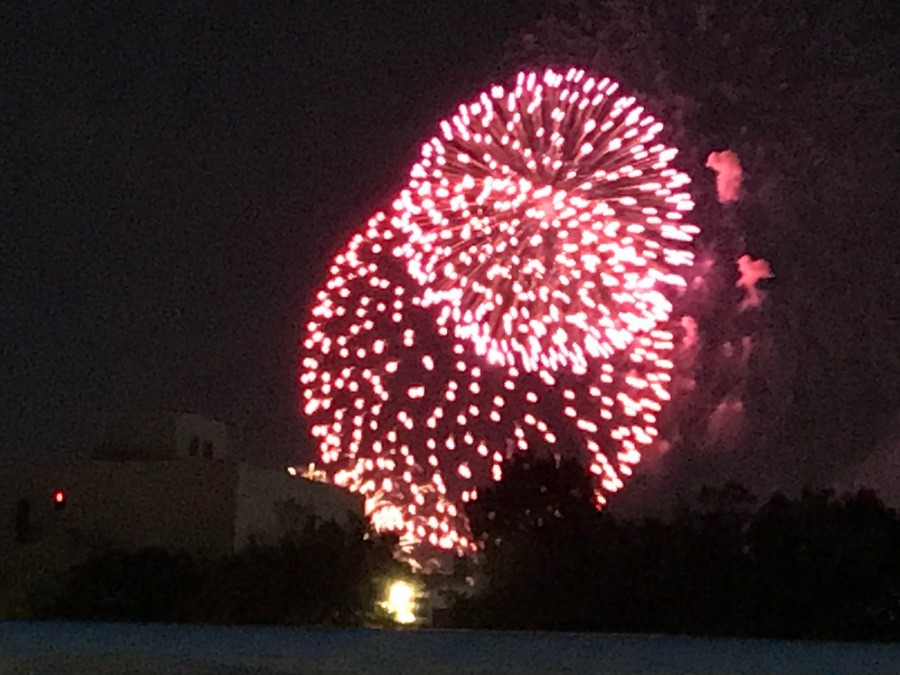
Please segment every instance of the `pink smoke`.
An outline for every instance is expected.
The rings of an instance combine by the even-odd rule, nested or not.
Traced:
[[[716,181],[718,200],[722,204],[739,201],[742,178],[742,168],[738,155],[729,149],[718,152],[711,152],[705,165],[717,174]]]
[[[740,276],[735,285],[744,289],[746,294],[739,307],[741,311],[750,308],[758,307],[766,296],[756,285],[761,279],[769,279],[773,276],[769,263],[763,259],[754,259],[750,256],[745,254],[738,259],[737,263]]]

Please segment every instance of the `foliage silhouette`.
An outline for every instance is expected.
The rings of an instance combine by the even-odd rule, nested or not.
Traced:
[[[222,557],[203,557],[151,548],[135,552],[108,551],[70,569],[56,600],[42,609],[42,618],[195,622],[238,624],[328,625],[362,625],[380,619],[375,605],[387,580],[409,574],[408,568],[393,558],[393,542],[369,532],[361,521],[344,528],[332,521],[318,522],[310,519],[275,545],[252,544],[235,554]]]
[[[826,639],[884,639],[900,637],[900,569],[895,562],[900,549],[900,518],[869,490],[839,498],[829,491],[806,491],[793,500],[777,494],[757,508],[753,496],[736,484],[702,490],[695,501],[682,505],[670,519],[625,520],[592,510],[582,473],[574,463],[522,456],[514,459],[503,480],[469,508],[474,531],[486,545],[479,566],[486,578],[484,592],[456,602],[454,617],[456,626],[492,628],[627,631],[706,635]]]

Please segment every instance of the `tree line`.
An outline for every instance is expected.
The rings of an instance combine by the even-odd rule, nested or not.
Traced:
[[[474,593],[456,597],[442,623],[447,628],[588,631],[837,640],[900,639],[900,516],[867,490],[839,496],[832,491],[806,490],[793,497],[777,494],[761,502],[737,484],[705,489],[665,517],[626,517],[593,508],[590,480],[578,461],[525,453],[509,460],[502,481],[488,488],[467,509],[472,531],[483,547],[458,570],[476,580]],[[233,554],[216,557],[152,548],[136,551],[111,550],[98,552],[49,583],[37,584],[21,618],[148,621],[235,624],[363,626],[391,623],[379,604],[390,581],[411,576],[409,567],[395,558],[397,540],[375,534],[361,522],[350,527],[310,520],[275,545],[252,544]]]
[[[310,625],[357,626],[388,622],[388,616],[378,608],[388,582],[411,575],[408,567],[394,558],[395,541],[375,534],[362,522],[346,526],[330,521],[320,522],[308,517],[305,524],[273,545],[255,542],[235,553],[217,556],[153,547],[132,551],[115,549],[99,551],[52,581],[38,584],[19,614],[34,619],[177,622],[227,624]]]
[[[897,639],[900,635],[900,520],[871,490],[839,496],[832,491],[805,490],[796,498],[778,494],[761,503],[737,484],[705,489],[666,518],[623,518],[593,509],[589,481],[577,462],[524,456],[512,459],[502,482],[489,489],[468,508],[473,530],[485,546],[478,567],[486,579],[481,593],[457,600],[452,619],[456,626],[501,629],[579,630],[833,640]]]

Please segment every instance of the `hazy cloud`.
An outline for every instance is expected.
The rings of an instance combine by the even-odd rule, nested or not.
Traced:
[[[707,159],[706,166],[717,174],[716,183],[718,198],[719,202],[724,204],[739,201],[742,176],[742,167],[737,154],[730,150],[724,150],[719,152],[712,152]]]
[[[774,276],[768,262],[763,259],[754,259],[748,255],[743,255],[737,260],[738,269],[740,276],[735,285],[744,289],[746,294],[740,305],[740,311],[750,308],[758,307],[764,299],[764,293],[755,286],[761,279],[769,279]]]

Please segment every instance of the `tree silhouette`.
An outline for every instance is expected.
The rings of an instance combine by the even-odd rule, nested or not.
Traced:
[[[838,498],[833,492],[806,490],[794,499],[777,494],[760,506],[749,492],[733,482],[718,489],[704,488],[666,519],[625,520],[593,511],[584,474],[574,461],[560,462],[549,456],[521,455],[512,459],[502,481],[489,489],[468,509],[474,531],[485,545],[478,567],[487,579],[481,592],[456,604],[455,619],[459,626],[524,629],[594,630],[827,639],[879,639],[900,636],[900,568],[895,564],[900,547],[900,519],[869,490]]]
[[[362,521],[346,526],[310,519],[275,545],[251,544],[236,554],[213,558],[153,548],[133,552],[108,551],[70,569],[55,600],[39,603],[44,618],[119,620],[185,621],[238,624],[332,625],[363,625],[377,618],[376,603],[387,580],[410,574],[408,568],[394,559],[393,550],[396,541],[386,540],[369,531]]]
[[[595,539],[586,535],[597,526],[599,517],[592,503],[592,488],[582,466],[574,459],[560,459],[552,455],[521,454],[513,457],[504,468],[504,479],[485,490],[467,510],[473,533],[484,545],[484,570],[489,580],[489,588],[475,599],[469,608],[472,621],[487,625],[501,625],[505,627],[579,627],[583,621],[578,595],[586,591],[579,584],[584,581],[581,570],[591,565],[592,550],[578,548],[578,542]]]

